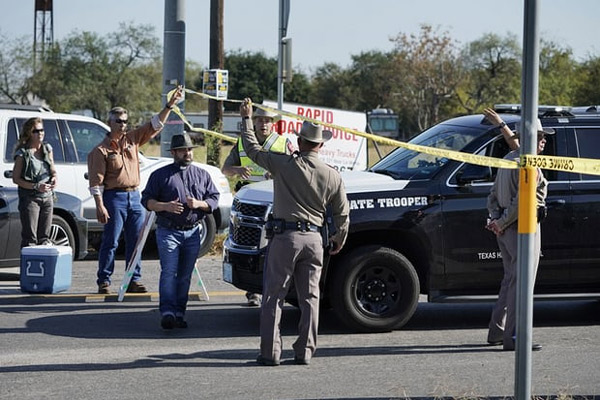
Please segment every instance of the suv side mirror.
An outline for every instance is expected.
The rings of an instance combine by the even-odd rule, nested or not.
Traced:
[[[482,166],[470,164],[465,166],[458,171],[456,175],[456,180],[458,184],[462,186],[473,183],[478,182],[492,182],[492,172],[491,167]]]
[[[10,179],[12,179],[13,175],[13,171],[11,170],[5,170],[4,173],[4,177]]]

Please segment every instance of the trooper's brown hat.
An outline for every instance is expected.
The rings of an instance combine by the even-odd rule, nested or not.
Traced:
[[[331,131],[327,130],[324,130],[322,125],[313,123],[308,121],[304,121],[300,132],[296,132],[296,135],[308,141],[315,143],[322,143],[327,141],[331,139],[333,135]]]
[[[555,130],[551,128],[544,128],[542,125],[541,121],[538,117],[537,120],[537,133],[540,134],[549,135],[553,135],[555,134]],[[512,137],[518,138],[520,137],[520,133],[518,131],[514,131],[515,135]]]

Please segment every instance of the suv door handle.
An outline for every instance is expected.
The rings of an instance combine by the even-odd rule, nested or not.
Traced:
[[[564,207],[566,203],[566,200],[564,199],[556,199],[547,202],[547,206],[549,209],[552,208],[557,208]]]
[[[4,173],[4,177],[7,178],[11,179],[13,176],[13,171],[11,170],[5,170]]]
[[[84,175],[84,179],[88,180],[89,178],[88,172],[85,172]]]

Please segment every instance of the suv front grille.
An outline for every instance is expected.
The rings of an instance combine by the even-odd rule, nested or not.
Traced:
[[[230,239],[235,245],[247,247],[252,247],[257,249],[261,247],[261,240],[263,228],[268,211],[268,205],[243,202],[234,197],[230,225]]]
[[[266,213],[267,209],[267,206],[258,204],[245,203],[238,200],[239,199],[234,199],[233,206],[233,210],[238,212],[240,215],[254,217],[265,218]]]
[[[258,247],[260,242],[261,232],[261,228],[256,228],[244,226],[240,226],[233,229],[233,233],[231,236],[233,241],[236,245]]]

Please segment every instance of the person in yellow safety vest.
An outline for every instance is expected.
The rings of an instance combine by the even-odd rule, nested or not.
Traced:
[[[229,176],[239,176],[240,179],[235,186],[236,191],[248,183],[262,181],[270,178],[270,173],[253,162],[246,154],[244,150],[240,138],[232,148],[221,169],[224,175]],[[258,108],[253,114],[252,120],[258,140],[264,150],[281,153],[292,154],[295,150],[290,140],[272,130],[275,122],[279,117],[277,114]],[[258,307],[261,303],[261,294],[248,292],[246,296],[248,300],[247,306]]]

